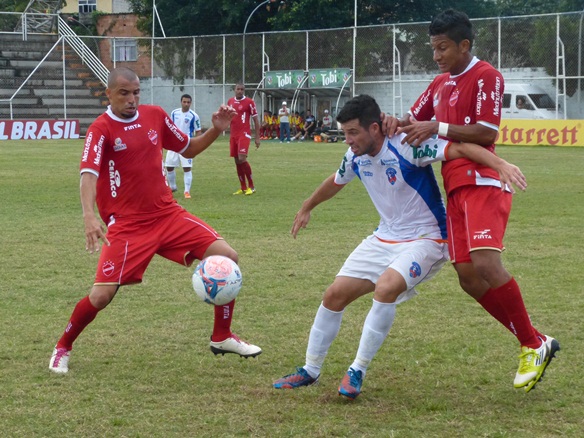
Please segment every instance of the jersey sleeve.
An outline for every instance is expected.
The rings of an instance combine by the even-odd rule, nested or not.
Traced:
[[[162,144],[165,149],[180,153],[184,152],[188,146],[189,142],[189,137],[184,134],[172,121],[171,119],[162,108],[158,108],[164,121],[161,130]]]
[[[97,176],[99,176],[101,166],[104,155],[104,149],[106,146],[106,134],[94,124],[90,126],[86,134],[85,142],[80,165],[80,173],[89,172]]]
[[[437,138],[430,138],[424,142],[419,146],[416,147],[408,145],[410,152],[406,155],[412,164],[416,165],[418,167],[424,167],[436,162],[447,160],[447,152],[448,148],[451,143],[450,141]]]
[[[484,69],[477,79],[476,87],[478,88],[476,107],[476,119],[478,123],[497,129],[500,125],[502,105],[502,101],[504,86],[504,81],[501,73],[493,68]]]
[[[435,78],[434,80],[422,94],[418,98],[411,108],[409,112],[414,118],[415,120],[422,121],[427,121],[432,119],[435,115],[434,111],[433,102],[433,86],[436,80]]]
[[[199,116],[195,113],[194,114],[193,122],[194,124],[194,131],[193,136],[197,133],[195,132],[201,131],[201,121]]]
[[[349,148],[344,156],[340,166],[335,175],[334,183],[338,185],[344,185],[348,183],[355,178],[356,174],[354,166],[354,155]]]

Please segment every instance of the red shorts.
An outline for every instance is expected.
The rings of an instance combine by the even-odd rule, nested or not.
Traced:
[[[485,249],[503,251],[503,239],[511,209],[513,195],[509,192],[503,192],[499,187],[491,186],[464,186],[453,191],[447,198],[447,218],[448,246],[452,263],[471,263],[470,251]]]
[[[210,245],[221,237],[212,227],[177,205],[175,209],[168,210],[163,216],[138,220],[132,220],[116,218],[114,223],[109,224],[106,236],[111,246],[102,245],[102,250],[96,272],[95,285],[115,284],[122,285],[140,283],[147,267],[155,254],[185,266],[190,266],[195,259],[202,259],[205,252]]]
[[[247,133],[242,135],[236,136],[230,136],[230,157],[238,157],[238,155],[248,155],[248,153],[251,141],[251,136]]]

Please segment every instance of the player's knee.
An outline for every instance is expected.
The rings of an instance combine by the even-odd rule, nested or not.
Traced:
[[[339,287],[333,283],[332,285],[327,288],[323,297],[323,303],[324,307],[332,311],[342,311],[351,301],[350,297],[346,294],[345,290]]]

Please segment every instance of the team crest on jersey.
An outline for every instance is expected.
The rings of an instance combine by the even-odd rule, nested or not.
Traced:
[[[419,277],[420,276],[422,272],[421,267],[417,262],[413,262],[409,270],[410,277],[415,278]]]
[[[127,149],[127,148],[126,144],[122,143],[121,137],[120,139],[119,137],[115,139],[114,142],[113,150],[116,152]]]
[[[155,130],[151,129],[148,132],[148,137],[153,144],[156,145],[158,140],[158,134]]]
[[[390,167],[391,168],[386,169],[386,175],[390,184],[393,185],[396,183],[397,179],[396,174],[398,173],[397,172],[394,168]]]
[[[457,87],[452,93],[450,97],[449,102],[450,106],[455,106],[458,100],[460,91],[459,90]]]
[[[103,274],[107,277],[111,276],[113,274],[115,269],[115,265],[113,261],[109,260],[108,260],[104,262],[102,266],[102,270]]]

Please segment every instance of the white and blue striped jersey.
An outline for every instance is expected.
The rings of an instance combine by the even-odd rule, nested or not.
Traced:
[[[190,137],[195,137],[197,131],[201,131],[201,124],[199,116],[192,110],[185,112],[182,111],[182,108],[178,108],[173,110],[171,114],[171,118],[174,124],[179,127],[179,129],[185,133]]]
[[[348,149],[335,176],[334,184],[343,185],[358,177],[362,182],[380,216],[380,224],[373,234],[380,239],[388,241],[401,241],[424,238],[442,240],[447,239],[445,206],[431,164],[432,162],[444,160],[445,152],[450,142],[444,140],[430,139],[417,148],[400,142],[403,136],[395,136],[390,139],[386,137],[381,151],[375,156],[356,156]]]

